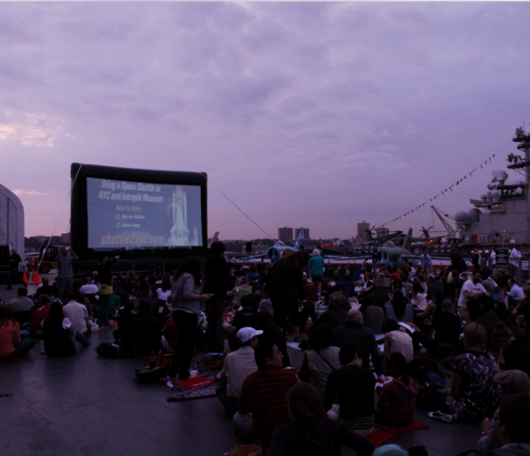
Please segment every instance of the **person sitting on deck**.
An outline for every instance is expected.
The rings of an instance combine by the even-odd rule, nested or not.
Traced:
[[[403,355],[398,352],[393,352],[389,358],[389,372],[394,377],[392,381],[384,386],[380,395],[378,402],[378,412],[376,422],[384,425],[397,426],[405,426],[411,424],[414,419],[415,407],[417,392],[415,381],[409,376],[408,365]]]
[[[340,348],[339,356],[342,367],[329,375],[323,400],[325,409],[330,410],[337,398],[340,409],[338,419],[361,435],[367,436],[373,431],[374,423],[374,397],[375,379],[371,371],[363,367],[364,353],[354,344],[348,344]]]
[[[91,333],[91,326],[89,320],[89,316],[86,307],[82,304],[76,302],[76,293],[72,291],[68,291],[64,293],[64,299],[67,304],[63,306],[63,312],[66,318],[70,320],[72,324],[72,328],[77,331],[76,339],[84,346],[90,344],[90,340],[85,337]]]
[[[499,415],[499,428],[503,445],[502,447],[491,452],[491,456],[525,456],[530,454],[530,434],[527,432],[530,427],[530,394],[526,393],[518,393],[503,399],[501,404]]]
[[[306,456],[310,455],[329,456],[341,455],[341,445],[355,449],[357,456],[371,456],[374,450],[374,444],[339,421],[329,419],[324,408],[322,401],[318,393],[311,385],[302,383],[293,387],[288,394],[289,409],[292,420],[277,427],[273,435],[271,444],[267,456]]]
[[[330,373],[341,367],[339,356],[340,348],[332,345],[333,330],[328,324],[321,324],[311,328],[308,333],[310,350],[305,352],[298,376],[300,380],[307,382],[316,388],[322,398],[324,395],[327,381]]]
[[[251,327],[243,327],[237,333],[237,340],[240,345],[239,349],[228,354],[224,361],[224,366],[219,375],[220,380],[216,385],[216,395],[222,403],[227,414],[231,419],[237,411],[240,393],[244,381],[246,377],[257,370],[257,367],[254,354],[254,350],[258,343],[258,336],[264,333]]]
[[[152,353],[158,353],[162,347],[161,338],[162,338],[162,334],[160,322],[157,318],[150,315],[150,303],[147,301],[141,300],[138,308],[139,312],[138,316],[134,319],[131,326],[132,346],[136,354],[141,357],[149,356]]]
[[[10,303],[13,310],[15,320],[21,325],[21,329],[26,323],[29,323],[30,315],[30,310],[33,308],[34,304],[33,300],[27,296],[28,292],[26,286],[20,286],[17,291],[17,298],[13,299]]]
[[[348,317],[345,323],[337,328],[333,332],[333,344],[340,347],[350,344],[355,344],[360,350],[363,355],[363,367],[368,370],[370,363],[370,354],[371,356],[373,365],[376,373],[380,379],[384,379],[384,371],[383,362],[379,354],[379,351],[375,336],[371,330],[363,325],[363,318],[362,313],[356,310],[349,311]]]
[[[4,304],[0,306],[0,360],[11,360],[19,358],[29,351],[35,344],[35,341],[28,337],[21,340],[20,333],[20,325],[14,318],[12,310],[10,306]]]
[[[244,380],[239,398],[238,411],[233,418],[234,426],[238,435],[245,441],[254,440],[259,440],[263,446],[268,447],[273,433],[277,426],[290,420],[287,399],[287,392],[299,382],[292,369],[282,369],[283,364],[282,355],[275,343],[270,340],[257,345],[254,352],[255,360],[258,367],[257,371],[251,374]]]

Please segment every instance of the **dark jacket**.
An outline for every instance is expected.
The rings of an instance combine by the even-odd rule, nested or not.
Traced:
[[[347,312],[342,309],[331,308],[324,312],[318,319],[315,325],[328,324],[333,329],[337,328],[345,322],[347,318]]]
[[[62,324],[56,324],[47,318],[43,323],[43,333],[44,345],[47,355],[55,357],[64,357],[76,354],[75,346],[68,331],[62,327]]]
[[[373,416],[374,412],[374,404],[375,378],[370,370],[354,365],[348,365],[333,372],[329,375],[323,400],[325,409],[330,410],[337,396],[340,407],[340,417],[346,419]]]
[[[223,256],[215,255],[210,255],[205,262],[205,266],[204,293],[213,294],[217,297],[223,298],[227,298],[227,292],[230,288],[230,272],[226,261]]]
[[[333,344],[340,347],[354,343],[363,353],[363,367],[367,369],[369,368],[371,354],[372,360],[376,374],[381,376],[384,372],[383,361],[381,359],[376,341],[375,336],[371,330],[360,323],[352,320],[347,320],[344,324],[340,326],[333,331]]]
[[[325,418],[310,418],[303,420],[293,420],[278,426],[274,432],[270,448],[266,454],[270,456],[341,456],[341,445],[354,449],[358,456],[371,456],[375,448],[369,440],[350,429],[341,422],[324,417]]]
[[[134,349],[139,356],[147,356],[152,352],[158,352],[161,348],[161,338],[162,334],[161,327],[159,320],[149,314],[140,313],[140,315],[133,320],[131,327],[132,341],[132,345]]]

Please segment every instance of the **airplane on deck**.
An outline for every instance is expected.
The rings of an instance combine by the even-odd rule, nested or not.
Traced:
[[[216,231],[213,236],[212,238],[208,238],[207,243],[209,248],[213,243],[214,242],[219,241],[219,233],[220,232]]]
[[[409,262],[413,264],[419,264],[419,257],[411,253],[409,249],[412,241],[412,228],[410,228],[405,238],[401,247],[396,247],[392,241],[388,241],[375,253],[374,260],[375,264],[379,267],[386,267],[390,270],[400,267]]]
[[[301,243],[303,238],[304,232],[305,231],[301,230],[296,242],[294,246],[286,246],[284,242],[280,240],[276,240],[274,245],[269,248],[265,254],[272,262],[277,261],[285,250],[289,250],[296,251],[300,250]]]

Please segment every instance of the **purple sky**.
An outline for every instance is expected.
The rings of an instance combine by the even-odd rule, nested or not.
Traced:
[[[493,169],[505,169],[505,155],[516,150],[511,138],[517,126],[530,122],[530,36],[526,28],[530,18],[529,3],[165,3],[0,3],[0,142],[3,172],[0,183],[18,194],[26,210],[26,236],[55,234],[68,231],[70,171],[71,162],[139,168],[208,172],[209,178],[209,236],[218,230],[222,239],[255,238],[265,236],[217,191],[217,186],[274,238],[279,226],[309,226],[312,238],[355,236],[358,221],[381,224],[400,215],[449,186],[496,152],[496,158],[451,193],[436,200],[436,205],[449,214],[472,208],[468,200],[484,194]],[[416,229],[433,224],[432,212],[427,205],[413,216],[389,225],[389,229]]]

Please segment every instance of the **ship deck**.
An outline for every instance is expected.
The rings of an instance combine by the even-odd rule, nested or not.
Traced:
[[[233,430],[231,421],[226,417],[219,401],[215,397],[179,402],[166,402],[167,387],[161,382],[142,384],[136,381],[133,370],[145,366],[146,362],[139,359],[103,359],[97,356],[94,349],[99,343],[112,341],[112,330],[92,334],[92,346],[78,350],[78,355],[68,358],[53,358],[41,355],[38,343],[25,358],[18,362],[0,364],[0,409],[3,415],[0,424],[1,455],[6,456],[86,456],[113,455],[142,456],[149,454],[160,456],[222,455],[240,442]],[[473,448],[480,435],[480,427],[476,425],[440,423],[429,419],[426,412],[417,411],[416,419],[429,425],[429,429],[405,433],[387,443],[398,443],[406,448],[423,444],[431,456],[452,456]],[[292,363],[299,368],[303,352],[289,348]],[[8,302],[14,297],[14,291],[0,290],[0,296]],[[345,449],[344,455],[353,455],[352,451]]]

